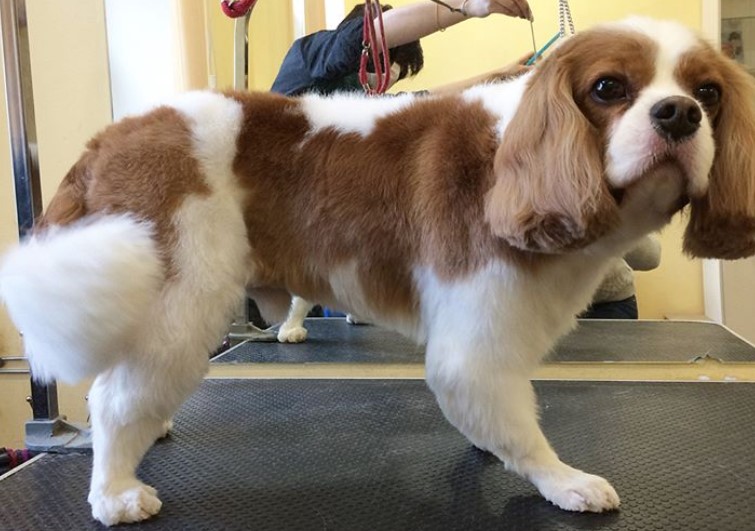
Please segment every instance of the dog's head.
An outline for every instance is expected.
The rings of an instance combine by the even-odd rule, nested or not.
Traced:
[[[733,258],[755,254],[755,120],[753,83],[742,69],[688,30],[675,23],[635,18],[587,31],[565,41],[532,74],[515,116],[507,126],[495,160],[496,182],[487,197],[486,214],[493,231],[517,248],[542,252],[558,252],[587,245],[619,224],[622,193],[639,181],[670,166],[683,177],[684,191],[674,207],[678,209],[688,200],[692,203],[690,220],[685,237],[685,251],[696,256]]]

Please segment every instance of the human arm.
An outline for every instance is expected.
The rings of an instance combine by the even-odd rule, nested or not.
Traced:
[[[463,8],[464,13],[452,11],[445,7],[429,0],[424,0],[393,9],[383,13],[383,24],[387,47],[391,48],[411,42],[463,21],[469,18],[483,18],[496,13],[530,20],[534,20],[527,0],[465,0],[443,0],[447,4],[458,9]],[[375,28],[378,39],[380,41],[379,24],[376,18]]]
[[[443,95],[456,94],[478,84],[504,80],[509,78],[518,76],[530,70],[533,66],[526,66],[525,63],[533,54],[529,53],[517,61],[501,68],[489,71],[482,74],[436,87],[429,90],[430,94]]]

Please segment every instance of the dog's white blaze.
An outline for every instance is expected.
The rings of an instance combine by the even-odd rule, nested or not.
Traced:
[[[660,44],[661,50],[658,59],[658,66],[671,72],[681,56],[698,45],[698,38],[696,34],[677,22],[666,20],[660,20],[639,16],[633,16],[618,22],[608,23],[601,26],[607,28],[628,29],[639,33]]]

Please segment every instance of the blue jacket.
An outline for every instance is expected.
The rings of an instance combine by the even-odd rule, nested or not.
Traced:
[[[358,81],[358,75],[362,46],[363,17],[357,17],[342,23],[336,30],[319,31],[296,40],[288,51],[270,91],[290,96],[294,96],[309,92],[316,92],[326,94],[338,91],[361,91],[362,89]]]

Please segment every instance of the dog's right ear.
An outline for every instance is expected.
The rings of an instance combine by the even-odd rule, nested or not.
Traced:
[[[516,113],[506,129],[494,161],[495,184],[487,194],[485,208],[486,218],[494,234],[506,240],[510,245],[525,250],[552,253],[586,246],[618,223],[618,209],[605,181],[602,148],[596,131],[574,101],[568,63],[552,57],[536,69],[528,83]]]

